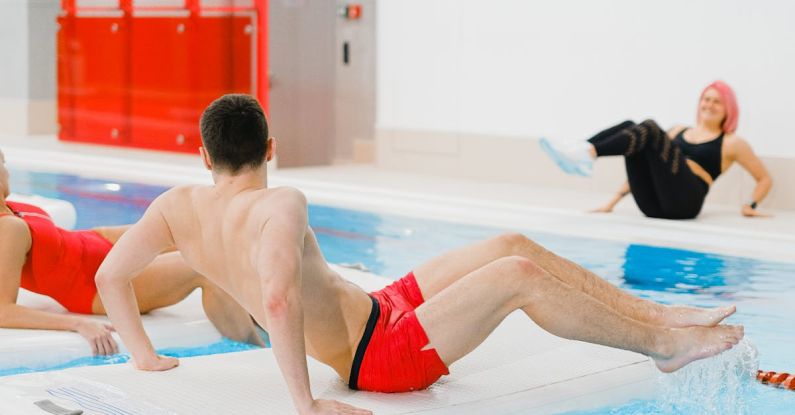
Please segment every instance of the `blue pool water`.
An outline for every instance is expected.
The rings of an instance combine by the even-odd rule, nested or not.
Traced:
[[[564,236],[527,230],[519,230],[549,249],[584,266],[631,293],[660,302],[706,306],[737,304],[739,312],[729,321],[745,325],[747,337],[758,347],[760,369],[794,372],[795,368],[792,346],[795,342],[795,313],[791,312],[795,289],[795,264],[593,239]],[[310,222],[328,261],[336,263],[362,263],[375,273],[397,279],[422,262],[448,250],[498,234],[504,230],[312,205],[310,209]],[[164,191],[164,187],[90,179],[68,175],[11,171],[11,191],[68,200],[74,204],[78,212],[77,228],[130,223],[138,219],[152,199]],[[795,413],[795,392],[778,390],[748,382],[740,397],[732,403],[739,409],[733,413]],[[653,414],[730,413],[724,407],[705,407],[669,398],[634,402],[619,407],[605,408],[580,414]],[[241,345],[229,342],[210,346],[206,353],[238,350]],[[203,350],[180,350],[175,355],[203,354]]]
[[[130,356],[126,354],[118,354],[111,356],[101,356],[85,357],[66,362],[61,364],[49,366],[28,366],[22,367],[0,368],[0,377],[24,373],[29,373],[42,371],[57,370],[82,366],[96,366],[112,364],[124,363],[129,361]],[[228,339],[222,339],[221,341],[207,345],[195,347],[175,347],[158,349],[158,354],[163,355],[181,358],[235,352],[255,349],[259,347],[243,343],[238,342]]]

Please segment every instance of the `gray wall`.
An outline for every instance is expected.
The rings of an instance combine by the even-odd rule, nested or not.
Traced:
[[[27,69],[28,65],[28,28],[27,9],[28,5],[26,0],[2,0],[0,4],[0,50],[2,54],[0,68],[0,99],[25,99],[28,95]]]
[[[57,74],[56,65],[56,53],[57,19],[60,9],[58,1],[50,0],[28,0],[29,5],[28,12],[28,41],[30,46],[28,59],[29,69],[28,91],[30,99],[55,99],[56,95]]]
[[[56,134],[56,41],[57,27],[56,18],[60,8],[58,0],[0,0],[0,50],[2,54],[0,69],[0,133],[20,135],[35,134]]]
[[[361,19],[349,21],[339,15],[339,8],[348,3],[341,0],[332,1],[318,0],[271,0],[269,4],[269,71],[271,75],[270,106],[270,122],[272,133],[278,140],[278,166],[283,167],[323,165],[354,160],[357,147],[374,148],[375,99],[375,0],[361,1],[363,13]],[[346,41],[349,45],[350,57],[348,64],[343,63],[343,45]]]
[[[355,149],[365,143],[371,143],[370,147],[374,148],[375,134],[375,75],[376,71],[375,62],[376,0],[362,0],[357,3],[362,5],[362,17],[356,20],[337,19],[336,48],[335,101],[334,105],[336,125],[334,154],[337,161],[356,160]],[[349,45],[349,64],[343,63],[343,45],[346,41]],[[338,8],[348,4],[348,0],[337,0]],[[363,160],[358,161],[365,161],[368,157],[363,154]]]
[[[332,158],[334,131],[333,97],[334,93],[335,29],[336,4],[330,1],[270,0],[269,5],[269,72],[271,76],[269,119],[271,128],[270,134],[277,139],[278,166],[283,167],[329,164]]]

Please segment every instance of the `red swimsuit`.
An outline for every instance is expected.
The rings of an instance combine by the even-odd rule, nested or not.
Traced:
[[[71,312],[90,314],[92,310],[92,304],[97,291],[94,281],[95,273],[111,248],[113,244],[93,231],[69,231],[57,227],[46,212],[32,205],[6,201],[7,205],[15,214],[26,222],[30,230],[31,238],[31,247],[21,275],[21,287],[30,291],[52,297]]]

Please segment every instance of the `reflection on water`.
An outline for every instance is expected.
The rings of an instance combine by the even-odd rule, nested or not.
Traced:
[[[629,244],[624,255],[623,274],[624,287],[644,292],[652,291],[663,293],[691,294],[696,296],[729,299],[736,298],[737,295],[746,295],[751,287],[751,277],[757,274],[757,269],[763,262],[749,259],[728,257],[715,254],[703,253],[679,249],[655,247],[635,244]]]
[[[72,175],[44,173],[10,170],[9,184],[12,192],[26,194],[31,194],[68,201],[73,204],[78,214],[75,229],[88,229],[94,227],[128,224],[136,222],[142,215],[151,201],[166,190],[166,187],[129,183],[122,183],[104,180],[90,179]]]

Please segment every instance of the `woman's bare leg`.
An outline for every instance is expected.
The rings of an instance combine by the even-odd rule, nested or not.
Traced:
[[[187,265],[177,251],[165,254],[161,254],[132,281],[139,307],[142,313],[173,305],[183,300],[197,288],[201,288],[203,307],[208,318],[222,335],[233,340],[264,346],[248,313],[229,295]],[[94,298],[93,311],[97,314],[106,314],[98,295]]]
[[[118,226],[108,226],[92,228],[91,230],[95,232],[112,243],[115,244],[119,239],[132,225],[120,225]]]

